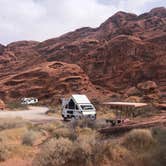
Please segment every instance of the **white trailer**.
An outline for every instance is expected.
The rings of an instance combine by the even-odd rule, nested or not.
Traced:
[[[70,98],[66,99],[62,99],[62,116],[64,120],[71,119],[71,118],[80,119],[83,117],[87,117],[91,119],[91,120],[95,120],[96,118],[96,110],[92,103],[90,101],[87,97],[88,96],[84,95],[74,94],[76,95],[72,95]]]
[[[28,104],[27,105],[31,104],[35,104],[38,103],[38,99],[33,97],[29,97],[31,98],[22,98],[21,100],[21,104],[26,104],[24,105]]]

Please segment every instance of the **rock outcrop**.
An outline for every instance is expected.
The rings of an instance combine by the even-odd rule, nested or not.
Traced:
[[[147,13],[138,16],[134,14],[122,12],[118,12],[107,20],[97,28],[85,27],[58,37],[41,42],[31,41],[21,41],[12,43],[6,46],[0,45],[0,97],[6,100],[14,100],[24,96],[33,96],[39,98],[43,101],[47,102],[51,102],[59,98],[64,95],[68,95],[71,93],[83,93],[88,94],[93,98],[97,98],[98,95],[101,98],[113,96],[113,94],[119,94],[118,99],[123,98],[125,93],[126,97],[136,96],[140,97],[142,92],[146,86],[145,84],[136,86],[137,84],[151,80],[157,84],[157,89],[161,91],[161,96],[164,96],[166,89],[166,57],[166,49],[165,45],[166,41],[166,8],[156,8]],[[154,96],[154,92],[147,95],[147,102],[151,99],[159,100]],[[151,86],[149,82],[147,86]]]
[[[124,95],[124,96],[126,99],[126,101],[148,102],[153,103],[160,102],[161,98],[161,93],[157,85],[154,81],[148,81],[144,82],[138,83],[136,87],[132,87],[127,90]]]

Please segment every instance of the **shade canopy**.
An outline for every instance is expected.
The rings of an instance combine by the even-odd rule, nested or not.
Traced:
[[[130,106],[139,107],[143,107],[147,105],[147,103],[139,103],[125,102],[106,102],[102,103],[105,105],[116,106]]]

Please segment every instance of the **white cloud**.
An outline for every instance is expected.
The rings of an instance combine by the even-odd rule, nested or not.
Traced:
[[[39,40],[39,41],[58,36],[64,33],[81,27],[86,26],[96,27],[117,11],[122,10],[129,12],[141,13],[143,11],[149,9],[148,4],[151,4],[152,7],[157,6],[156,0],[141,0],[137,1],[133,0],[0,0],[0,43],[7,43],[18,40]],[[165,4],[164,0],[157,0]]]

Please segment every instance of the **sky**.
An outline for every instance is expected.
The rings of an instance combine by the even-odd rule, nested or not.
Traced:
[[[57,37],[63,34],[76,29],[83,27],[97,27],[103,22],[111,16],[118,11],[122,11],[134,13],[139,15],[139,14],[150,11],[153,8],[162,6],[166,7],[166,0],[0,0],[0,43],[5,45],[14,41],[25,40],[33,40],[42,41],[51,38]]]

